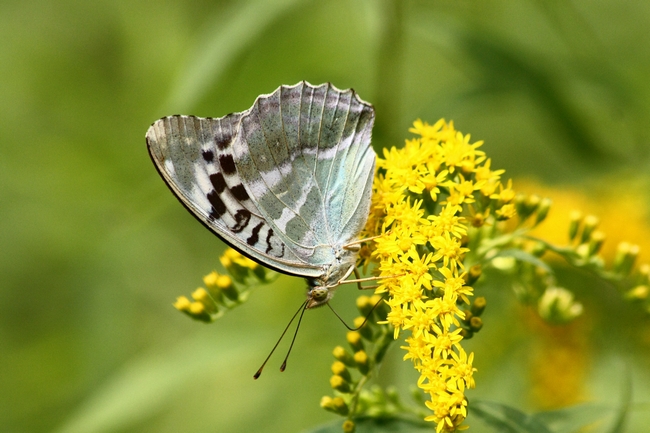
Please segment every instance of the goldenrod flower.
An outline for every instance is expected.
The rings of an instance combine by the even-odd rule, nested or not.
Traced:
[[[510,203],[515,197],[509,182],[505,188],[500,182],[501,170],[491,170],[490,161],[479,148],[483,142],[470,143],[470,137],[455,130],[452,123],[441,120],[432,125],[417,120],[410,131],[420,136],[407,141],[403,149],[392,148],[384,151],[384,159],[378,159],[371,216],[366,229],[369,234],[382,233],[381,237],[376,239],[371,257],[379,262],[378,269],[381,277],[392,277],[380,281],[377,293],[388,292],[389,297],[385,302],[391,308],[385,320],[378,323],[393,325],[395,339],[403,331],[409,332],[406,342],[404,359],[411,360],[421,375],[417,385],[432,398],[427,404],[434,414],[425,419],[437,423],[437,432],[459,429],[467,414],[467,402],[463,391],[474,387],[473,354],[467,355],[461,345],[465,331],[462,324],[466,316],[460,305],[469,303],[474,290],[467,284],[468,277],[464,270],[465,255],[471,251],[464,243],[468,235],[468,218],[480,211],[483,217],[507,219],[514,215],[515,209]]]

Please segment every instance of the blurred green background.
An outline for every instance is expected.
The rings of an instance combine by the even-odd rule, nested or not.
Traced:
[[[188,295],[217,264],[224,245],[190,216],[169,192],[148,159],[143,133],[156,118],[178,113],[215,117],[249,108],[257,95],[304,79],[316,84],[329,81],[341,88],[351,87],[378,109],[374,146],[400,145],[412,120],[453,119],[458,129],[484,141],[495,168],[505,168],[515,179],[528,177],[559,188],[576,188],[610,179],[648,181],[650,110],[650,2],[528,0],[435,1],[355,0],[147,1],[3,0],[0,11],[0,432],[296,432],[336,418],[318,407],[320,396],[331,393],[328,384],[332,347],[344,342],[344,329],[327,309],[307,314],[286,372],[279,374],[282,347],[258,382],[252,376],[304,295],[304,282],[283,276],[273,285],[254,290],[249,302],[210,326],[191,321],[170,306],[178,295]],[[593,312],[579,328],[597,339],[575,345],[584,368],[584,400],[618,402],[627,370],[632,373],[634,403],[629,431],[647,424],[649,334],[646,318],[610,292],[589,286],[578,296]],[[509,290],[496,286],[482,289],[489,302],[484,331],[468,345],[476,354],[478,389],[468,396],[501,401],[532,412],[545,406],[531,397],[530,333],[540,329],[524,325],[526,313],[517,307]],[[382,383],[399,383],[404,390],[417,377],[395,346],[381,372]],[[354,291],[340,290],[333,304],[345,318],[354,318]],[[645,212],[648,193],[638,193],[639,212]]]

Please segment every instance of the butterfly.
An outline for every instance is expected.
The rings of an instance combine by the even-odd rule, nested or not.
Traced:
[[[308,285],[306,309],[325,305],[333,297],[334,289],[354,271],[359,248],[358,237],[368,218],[376,155],[370,145],[374,116],[373,106],[360,99],[353,90],[340,90],[329,83],[315,86],[304,81],[292,86],[281,86],[271,94],[260,95],[249,110],[216,118],[175,115],[162,118],[152,124],[145,135],[152,161],[166,184],[185,207],[206,227],[239,252],[269,268],[287,274],[306,278]]]

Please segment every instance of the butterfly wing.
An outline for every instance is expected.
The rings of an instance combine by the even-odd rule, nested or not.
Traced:
[[[372,106],[360,100],[352,90],[341,91],[328,84],[317,86],[302,82],[294,86],[282,86],[272,94],[260,96],[249,110],[217,119],[188,116],[170,116],[156,121],[149,129],[146,135],[150,156],[163,179],[185,207],[207,227],[230,245],[244,254],[281,272],[306,277],[320,277],[324,266],[333,263],[332,245],[342,245],[355,238],[365,223],[368,214],[375,155],[369,145],[374,113]]]
[[[161,176],[178,199],[197,219],[231,246],[245,255],[281,272],[302,276],[318,276],[322,271],[314,266],[308,266],[294,255],[268,225],[243,186],[233,161],[231,147],[242,113],[236,113],[218,119],[187,116],[168,116],[153,123],[146,134],[148,149],[152,160]]]
[[[363,101],[351,90],[342,91],[329,84],[317,86],[302,82],[294,86],[282,86],[272,94],[260,96],[250,110],[243,115],[233,145],[235,163],[248,191],[266,220],[272,225],[289,249],[312,264],[327,265],[335,262],[333,247],[343,245],[356,238],[366,221],[369,211],[372,178],[374,173],[375,154],[370,145],[370,135],[374,120],[374,111],[371,105]]]

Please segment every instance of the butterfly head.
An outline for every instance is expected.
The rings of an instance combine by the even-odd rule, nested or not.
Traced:
[[[326,304],[333,296],[333,290],[331,290],[327,287],[323,286],[315,286],[309,288],[307,296],[308,296],[308,301],[306,307],[308,309],[319,307]]]
[[[307,281],[309,286],[307,296],[308,296],[307,309],[315,308],[326,304],[333,297],[335,289],[354,271],[356,260],[355,253],[342,250],[343,254],[336,254],[336,258],[334,262],[324,268],[323,276],[316,278],[308,278]]]

